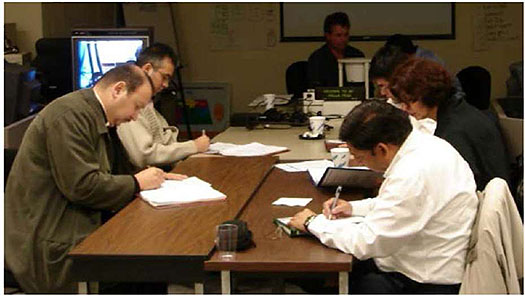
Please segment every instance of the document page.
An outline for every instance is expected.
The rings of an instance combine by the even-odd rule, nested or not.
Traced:
[[[219,153],[226,156],[245,156],[243,157],[252,156],[259,156],[268,155],[280,152],[288,151],[288,148],[279,146],[266,145],[256,142],[251,142],[253,143],[242,145],[238,145],[234,147],[226,149]]]
[[[210,145],[209,149],[206,153],[212,154],[217,153],[226,156],[233,156],[244,157],[269,155],[281,152],[284,152],[290,150],[286,147],[276,146],[262,144],[257,142],[253,142],[249,144],[240,145],[228,143],[217,142]]]

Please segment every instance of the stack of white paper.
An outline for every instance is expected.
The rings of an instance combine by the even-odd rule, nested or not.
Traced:
[[[218,153],[225,156],[239,156],[243,157],[258,156],[268,155],[276,153],[283,152],[289,149],[286,147],[267,145],[255,142],[249,144],[241,145],[236,145],[234,144],[217,142],[210,145],[208,153]]]
[[[300,162],[286,163],[276,164],[275,167],[276,167],[287,172],[303,172],[313,168],[320,168],[324,170],[328,167],[333,167],[333,162],[329,160],[323,159],[325,160],[320,160],[306,161]]]
[[[191,177],[184,180],[165,180],[159,189],[145,190],[140,193],[143,199],[153,206],[158,207],[172,206],[188,204],[198,202],[221,200],[225,199],[226,195],[212,188],[212,185],[196,177]]]

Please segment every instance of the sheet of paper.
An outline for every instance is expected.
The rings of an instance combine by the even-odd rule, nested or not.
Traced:
[[[287,172],[302,172],[306,171],[311,168],[322,168],[331,167],[333,166],[333,162],[329,160],[324,159],[322,160],[305,161],[301,162],[283,163],[274,165],[278,168]]]
[[[313,198],[303,198],[285,197],[281,197],[273,202],[272,205],[276,205],[293,206],[301,206],[303,207],[307,205],[312,199]]]
[[[333,228],[340,228],[346,226],[344,225],[353,224],[358,224],[363,222],[365,217],[361,216],[354,216],[343,218],[331,220],[328,220],[323,214],[319,214],[319,219],[333,230]],[[292,217],[284,217],[276,219],[280,221],[280,222],[286,225],[289,223]]]
[[[345,231],[350,231],[351,227],[355,227],[364,221],[364,217],[360,216],[351,216],[351,217],[329,220],[323,215],[319,215],[319,218],[315,218],[321,220],[318,222],[323,224],[323,231],[330,233],[335,233]]]
[[[234,147],[226,149],[219,153],[226,156],[241,156],[241,157],[270,155],[274,153],[283,152],[289,149],[286,147],[267,145],[255,142],[251,142],[253,143],[242,145],[238,145]]]
[[[232,148],[237,147],[238,145],[230,143],[217,142],[215,143],[211,143],[208,149],[205,153],[212,154],[219,154],[223,151]]]
[[[313,181],[316,185],[318,185],[326,169],[327,168],[310,168],[307,170],[311,177]]]

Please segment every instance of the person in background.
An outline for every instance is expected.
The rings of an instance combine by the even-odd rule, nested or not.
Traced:
[[[449,143],[432,135],[422,133],[412,127],[406,113],[390,104],[377,100],[370,100],[355,107],[346,117],[340,129],[340,139],[347,142],[350,151],[360,163],[376,171],[384,172],[385,179],[381,185],[377,197],[349,202],[339,199],[332,210],[333,197],[323,204],[323,215],[317,215],[308,208],[298,213],[291,219],[290,225],[298,229],[310,232],[326,245],[352,255],[361,260],[353,263],[350,287],[350,293],[358,294],[457,294],[462,279],[471,230],[477,211],[478,200],[473,175],[467,163]],[[342,221],[333,224],[329,219],[330,215],[338,219],[351,216],[363,216],[363,222]]]
[[[445,62],[433,52],[431,50],[423,48],[419,46],[414,45],[412,41],[408,36],[401,34],[394,34],[388,38],[385,44],[386,47],[396,46],[396,47],[400,48],[402,52],[406,54],[412,58],[421,58],[433,61],[439,64],[443,67],[446,68]],[[463,88],[459,80],[456,76],[453,76],[453,86],[457,92],[463,92]]]
[[[370,80],[374,84],[376,92],[376,97],[391,99],[392,95],[390,91],[388,82],[396,66],[409,58],[408,54],[402,51],[400,47],[396,46],[382,46],[375,54],[370,63],[369,76]]]
[[[321,86],[338,86],[338,71],[337,60],[343,58],[364,57],[364,54],[358,49],[348,45],[350,27],[350,22],[346,13],[340,12],[336,12],[326,17],[324,23],[324,34],[326,42],[323,46],[312,53],[308,60],[308,78],[310,87],[313,88]]]
[[[385,44],[386,47],[391,46],[396,46],[401,49],[401,51],[408,55],[412,56],[411,57],[428,59],[434,61],[438,63],[445,68],[445,62],[433,52],[431,50],[423,48],[419,46],[414,45],[410,37],[402,34],[394,34],[388,38]]]
[[[509,162],[500,132],[495,124],[487,116],[464,100],[464,93],[456,91],[452,86],[450,74],[438,63],[425,59],[412,58],[397,66],[389,81],[391,92],[396,103],[401,104],[401,108],[418,120],[430,118],[437,122],[436,128],[433,134],[449,142],[462,156],[468,163],[474,174],[478,190],[483,190],[488,182],[495,177],[500,177],[509,182]]]
[[[117,142],[113,141],[116,135],[112,130],[120,124],[136,118],[139,110],[150,102],[153,90],[148,76],[138,67],[132,64],[125,64],[109,71],[91,88],[73,92],[55,100],[44,108],[33,121],[26,131],[10,172],[5,191],[5,228],[4,237],[5,264],[12,272],[25,293],[76,293],[76,282],[71,279],[71,260],[66,256],[70,250],[101,225],[103,213],[118,211],[131,201],[140,190],[159,188],[164,179],[183,179],[187,176],[165,173],[157,168],[148,168],[133,175],[129,173],[113,173],[126,166],[119,163]]]
[[[204,134],[194,140],[182,142],[177,141],[179,131],[177,127],[169,125],[165,119],[154,107],[152,102],[139,112],[137,120],[120,125],[117,130],[120,139],[134,166],[140,169],[150,166],[170,167],[180,160],[192,154],[205,151],[209,148],[210,141],[209,137]],[[149,75],[153,83],[154,89],[154,95],[167,87],[172,78],[174,72],[176,61],[176,57],[172,49],[167,45],[159,43],[155,43],[142,51],[138,57],[136,64]]]

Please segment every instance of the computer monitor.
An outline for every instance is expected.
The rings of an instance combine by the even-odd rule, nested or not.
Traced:
[[[131,61],[135,61],[141,50],[149,45],[151,36],[151,30],[147,29],[127,28],[109,29],[73,29],[71,38],[72,46],[73,88],[74,90],[91,87],[104,73],[117,66]]]

